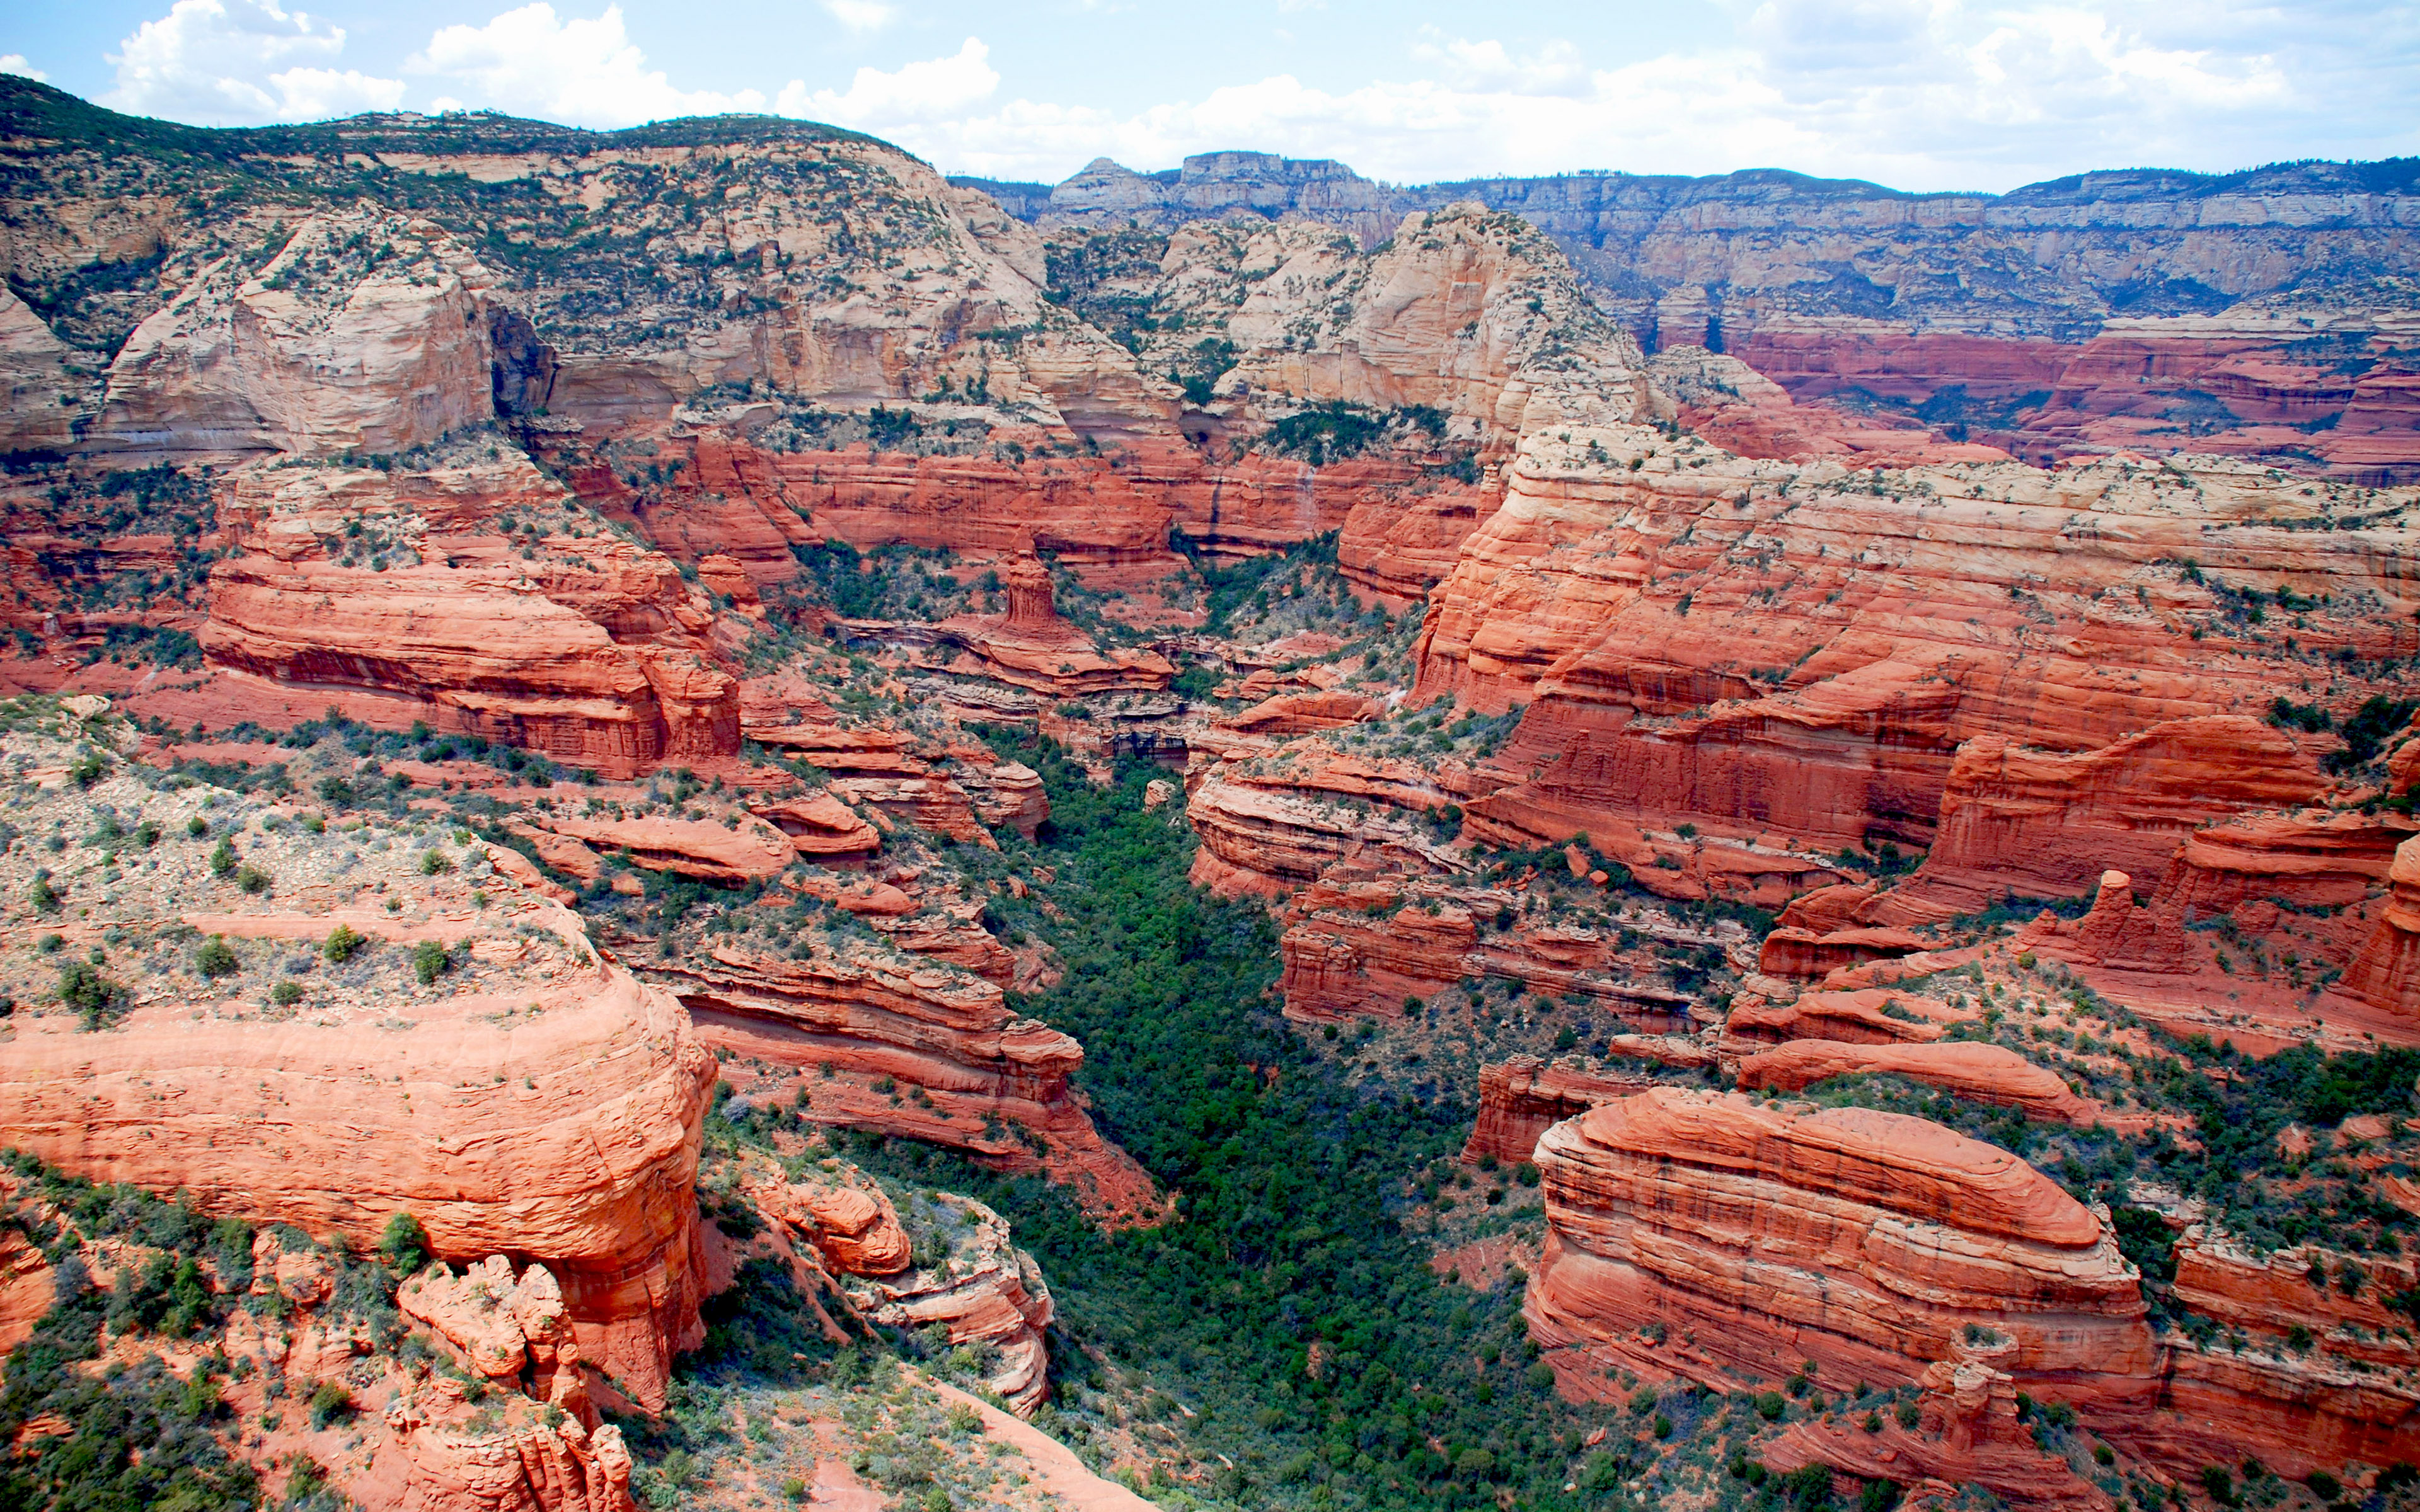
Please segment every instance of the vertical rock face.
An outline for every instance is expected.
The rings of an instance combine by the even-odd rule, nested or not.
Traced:
[[[403,451],[494,414],[490,322],[482,299],[491,278],[467,251],[433,224],[396,212],[365,208],[309,217],[267,265],[254,273],[232,255],[206,267],[172,301],[142,322],[111,365],[107,399],[93,440],[97,449],[140,460],[208,455]]]
[[[2048,474],[2007,464],[1924,469],[1880,495],[1822,464],[1752,463],[1633,429],[1531,435],[1509,471],[1506,504],[1473,533],[1437,595],[1419,641],[1419,694],[1460,697],[1490,711],[1528,703],[1516,735],[1471,781],[1477,834],[1504,843],[1687,822],[1739,838],[1776,833],[1827,850],[1885,836],[1906,845],[1933,845],[1961,746],[1985,736],[2068,754],[2112,747],[2100,770],[2135,769],[2146,789],[2107,800],[2096,825],[2123,844],[2253,804],[2300,801],[2317,777],[2285,736],[2249,724],[2154,726],[2259,711],[2298,684],[2242,646],[2216,582],[2302,583],[2339,606],[2324,615],[2326,640],[2382,654],[2412,640],[2407,626],[2348,610],[2359,593],[2402,603],[2399,581],[2379,565],[2409,549],[2399,532],[2381,528],[2368,547],[2251,524],[2228,530],[2225,568],[2187,578],[2172,563],[2214,553],[2218,520],[2257,520],[2306,507],[2254,469],[2145,472],[2119,461]],[[2028,785],[2066,780],[2071,810],[2092,771],[2002,757],[2003,775],[1986,781],[1991,747],[1971,759],[1977,845],[2007,846],[2021,828],[2066,825]]]
[[[1630,949],[1623,949],[1621,927],[1600,928],[1521,915],[1522,894],[1512,889],[1381,879],[1348,881],[1340,876],[1312,883],[1291,900],[1280,946],[1286,1012],[1299,1021],[1334,1021],[1361,1015],[1391,1017],[1404,1011],[1406,999],[1428,998],[1458,981],[1480,980],[1512,983],[1515,989],[1581,1003],[1632,1028],[1660,1033],[1690,1027],[1691,1000],[1652,977],[1652,949],[1659,947],[1719,948],[1725,933],[1641,918]]]
[[[0,452],[65,451],[75,441],[73,424],[85,383],[69,371],[71,351],[14,292],[0,287]]]
[[[1861,1109],[1758,1103],[1740,1095],[1658,1089],[1604,1103],[1551,1127],[1537,1142],[1550,1235],[1526,1303],[1532,1332],[1569,1393],[1605,1396],[1608,1373],[1686,1378],[1721,1390],[1805,1371],[1824,1382],[1888,1382],[1920,1387],[1919,1420],[1797,1423],[1764,1456],[1779,1471],[1812,1463],[1903,1483],[1931,1475],[1983,1484],[2013,1501],[2051,1506],[2098,1504],[2059,1458],[2040,1456],[2014,1410],[2018,1392],[2068,1403],[2096,1434],[2180,1476],[2251,1456],[2288,1476],[2410,1459],[2420,1448],[2420,1395],[2406,1375],[2413,1350],[2388,1302],[2420,1279],[2399,1255],[2352,1257],[2310,1246],[2262,1257],[2193,1226],[2175,1247],[2175,1300],[2234,1335],[2199,1345],[2177,1331],[2152,1337],[2136,1270],[2120,1257],[2108,1224],[2019,1158],[1918,1119]],[[1981,1046],[1945,1044],[1862,1049],[1869,1069],[1924,1077],[1989,1069],[1946,1064]],[[1804,1043],[1749,1058],[1742,1082],[1791,1081],[1790,1058],[1852,1049]],[[2357,1288],[2312,1282],[2358,1270]]]
[[[1575,1348],[1591,1362],[1629,1362],[1658,1376],[1680,1374],[1720,1388],[1729,1371],[1776,1378],[1815,1360],[1829,1378],[1915,1383],[1931,1362],[1948,1357],[1969,1324],[2010,1342],[1999,1365],[2022,1381],[2149,1375],[2155,1353],[2136,1277],[2098,1218],[2021,1159],[1918,1119],[1865,1110],[1762,1105],[1744,1096],[1659,1090],[1605,1104],[1552,1128],[1537,1142],[1551,1237],[1527,1304],[1534,1337],[1551,1349]]]
[[[2389,875],[2392,893],[2387,909],[2348,970],[2342,987],[2346,993],[2381,1010],[2409,1018],[2420,1005],[2420,835],[2402,841],[2396,849]]]
[[[1041,636],[1060,631],[1064,626],[1055,609],[1053,585],[1047,569],[1035,556],[1021,554],[1012,559],[1001,572],[1008,605],[1003,627],[1015,633]]]
[[[2071,754],[2024,747],[2000,734],[1981,734],[1961,746],[1945,782],[1938,839],[1916,875],[1900,888],[1884,913],[1899,922],[1972,911],[2002,893],[2055,899],[2082,892],[2105,867],[2155,876],[2186,836],[2214,821],[2255,810],[2294,807],[2316,799],[2324,785],[2315,757],[2285,732],[2245,716],[2210,716],[2165,722],[2099,749]]]
[[[1556,1124],[1602,1104],[1651,1089],[1651,1078],[1592,1072],[1558,1063],[1551,1065],[1535,1056],[1520,1056],[1482,1068],[1480,1078],[1480,1103],[1471,1135],[1460,1155],[1466,1164],[1492,1157],[1502,1164],[1531,1161],[1540,1136]]]

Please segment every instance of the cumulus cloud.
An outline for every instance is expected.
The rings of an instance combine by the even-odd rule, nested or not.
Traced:
[[[0,54],[0,73],[28,78],[36,82],[47,82],[49,75],[43,70],[33,67],[24,55],[17,54]]]
[[[854,34],[866,35],[878,31],[897,19],[898,11],[894,6],[876,0],[823,0],[824,8],[843,27]]]
[[[2296,156],[2383,156],[2420,150],[2420,134],[2405,103],[2420,84],[2420,11],[2313,0],[2315,11],[2288,14],[2257,0],[2180,7],[2145,0],[1740,0],[1731,35],[1688,53],[1598,61],[1569,41],[1521,44],[1424,28],[1409,49],[1415,75],[1329,91],[1283,73],[1125,115],[1025,99],[895,128],[902,143],[954,168],[1004,177],[1057,177],[1103,152],[1140,168],[1164,166],[1189,153],[1233,146],[1341,159],[1375,177],[1410,180],[1595,167],[1693,174],[1771,165],[1922,189],[2001,189],[2092,166],[2165,165],[2219,170]]]
[[[774,106],[778,114],[857,128],[882,129],[921,121],[939,121],[989,97],[1000,84],[1000,75],[988,65],[988,48],[977,39],[968,38],[955,54],[909,63],[889,73],[870,67],[859,69],[847,91],[809,90],[802,81],[793,80],[780,91]]]
[[[1237,147],[1342,160],[1374,177],[1404,181],[1600,167],[1676,174],[1770,165],[1921,189],[2001,189],[2092,166],[2164,165],[2218,170],[2290,157],[2381,157],[2420,152],[2420,128],[2408,104],[2420,90],[2420,8],[2354,0],[1715,0],[1703,37],[1652,56],[1583,37],[1467,34],[1434,24],[1412,32],[1394,67],[1348,86],[1287,74],[1173,85],[1142,109],[1103,109],[1079,84],[1006,89],[979,37],[946,55],[856,71],[845,86],[794,78],[773,97],[775,110],[880,133],[952,170],[1054,180],[1100,154],[1153,169],[1195,152]],[[115,106],[220,124],[302,118],[398,104],[404,84],[343,67],[344,32],[277,0],[179,0],[120,44]],[[473,24],[443,25],[401,70],[424,81],[430,108],[489,108],[607,129],[675,116],[767,108],[741,58],[723,90],[685,88],[647,63],[615,5],[592,19],[560,13],[542,0]],[[862,38],[905,23],[902,0],[818,0],[834,23]],[[1279,0],[1278,12],[1311,12],[1326,0]],[[1174,79],[1195,65],[1182,54],[1164,62]]]
[[[752,88],[730,93],[681,90],[671,84],[662,70],[647,69],[644,54],[629,40],[619,6],[609,6],[597,19],[559,18],[551,6],[542,1],[497,15],[484,26],[450,25],[436,31],[424,50],[406,62],[406,71],[440,76],[452,86],[448,96],[464,95],[478,105],[583,127],[616,128],[674,116],[763,110],[766,98]]]
[[[397,106],[403,97],[403,82],[325,66],[343,51],[346,32],[302,11],[287,12],[273,0],[178,0],[166,16],[142,23],[107,59],[116,69],[115,85],[101,101],[121,111],[206,124],[239,124],[312,119]]]

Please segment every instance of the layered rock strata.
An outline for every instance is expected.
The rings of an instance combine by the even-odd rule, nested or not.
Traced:
[[[2085,824],[2120,849],[2251,806],[2300,801],[2316,784],[2296,742],[2248,722],[2210,723],[2213,716],[2260,714],[2302,682],[2238,613],[2251,589],[2310,602],[2297,644],[2356,660],[2407,655],[2412,633],[2350,604],[2401,604],[2402,532],[2381,515],[2317,538],[2287,526],[2311,506],[2257,471],[2216,462],[2147,467],[2120,459],[2050,475],[2012,465],[1925,467],[1883,482],[1830,469],[1749,462],[1637,430],[1574,431],[1525,440],[1503,506],[1468,540],[1422,631],[1418,690],[1494,710],[1528,703],[1513,740],[1471,778],[1466,810],[1478,838],[1526,844],[1582,832],[1661,889],[1692,878],[1657,876],[1616,849],[1687,823],[1737,860],[1704,882],[1731,890],[1756,884],[1768,853],[1897,844],[1974,846],[1977,869],[2028,824],[2062,827],[2044,784],[2061,788],[2057,812],[2124,766],[2167,774]],[[2009,745],[1976,747],[1954,833],[1943,817],[1961,748],[1978,739]],[[1991,754],[2023,744],[2049,754],[2018,762]],[[1800,609],[1777,619],[1770,606],[1785,594]]]
[[[334,706],[350,717],[396,727],[416,721],[520,746],[620,777],[664,760],[710,761],[737,754],[739,738],[737,683],[710,640],[713,606],[684,582],[674,562],[605,533],[551,535],[544,559],[510,551],[499,518],[559,507],[566,500],[523,456],[406,474],[365,469],[266,469],[236,474],[220,507],[238,547],[211,569],[209,616],[200,639],[211,665],[243,674],[217,696],[282,724]]]
[[[433,882],[402,846],[336,865],[335,839],[283,828],[233,830],[251,867],[278,880],[265,898],[209,873],[198,844],[125,886],[157,890],[57,927],[81,952],[104,930],[193,930],[223,939],[240,964],[299,959],[305,1009],[263,1012],[206,980],[168,977],[140,991],[107,1032],[82,1032],[71,1011],[20,1011],[0,1072],[7,1141],[74,1174],[190,1195],[204,1210],[337,1237],[366,1252],[398,1211],[418,1218],[436,1255],[463,1260],[505,1252],[538,1259],[557,1282],[579,1356],[643,1403],[660,1403],[673,1354],[700,1340],[693,1181],[711,1062],[676,1001],[596,951],[577,918],[471,856]],[[156,794],[119,775],[77,796],[177,826],[203,811],[204,789]],[[365,939],[380,980],[311,964],[322,939],[340,925]],[[426,941],[464,949],[463,964],[415,989],[405,953]]]
[[[1479,1084],[1479,1105],[1472,1132],[1459,1157],[1470,1165],[1491,1158],[1505,1165],[1531,1161],[1539,1138],[1552,1126],[1598,1105],[1652,1089],[1652,1080],[1645,1076],[1594,1072],[1560,1061],[1550,1064],[1535,1056],[1517,1056],[1481,1068]]]
[[[1632,1028],[1656,1033],[1693,1029],[1694,999],[1657,980],[1653,948],[1662,945],[1701,949],[1718,945],[1723,935],[1641,912],[1610,928],[1544,920],[1521,912],[1525,898],[1510,889],[1465,887],[1384,879],[1362,882],[1321,881],[1306,887],[1291,901],[1279,946],[1284,971],[1280,982],[1289,1016],[1309,1021],[1398,1015],[1407,999],[1426,999],[1458,982],[1509,983],[1516,990],[1579,1002]],[[1630,927],[1637,941],[1625,950],[1621,935]]]
[[[1732,1375],[1776,1378],[1814,1360],[1827,1378],[1913,1384],[1931,1362],[1948,1358],[1969,1324],[2010,1341],[2000,1365],[2024,1382],[2150,1377],[2157,1357],[2136,1277],[2099,1219],[2021,1159],[1921,1119],[1867,1110],[1764,1105],[1741,1095],[1657,1090],[1602,1105],[1552,1128],[1537,1142],[1550,1227],[1546,1252],[1527,1300],[1532,1335],[1552,1350],[1715,1386]]]
[[[912,968],[871,958],[785,960],[725,940],[700,953],[650,964],[646,970],[685,1004],[702,1040],[721,1052],[816,1071],[802,1116],[821,1123],[923,1138],[1009,1170],[1044,1172],[1070,1185],[1094,1212],[1132,1219],[1157,1211],[1152,1180],[1129,1156],[1101,1137],[1069,1079],[1084,1055],[1077,1041],[1036,1022],[1013,1018],[993,982],[932,966]]]

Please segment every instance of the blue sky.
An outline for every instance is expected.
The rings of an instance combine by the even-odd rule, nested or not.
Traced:
[[[1922,189],[2000,189],[2088,168],[2153,165],[2221,170],[2288,158],[2420,154],[2420,4],[2140,0],[1699,0],[1508,7],[1260,0],[1186,8],[1100,0],[1026,5],[931,0],[743,0],[731,4],[329,0],[308,9],[278,0],[85,0],[14,8],[0,19],[0,69],[31,74],[122,110],[209,125],[315,119],[380,108],[489,108],[598,128],[721,110],[773,111],[855,127],[897,142],[948,170],[1055,181],[1099,155],[1147,170],[1221,147],[1334,158],[1392,181],[1592,168],[1690,174],[1771,165]]]

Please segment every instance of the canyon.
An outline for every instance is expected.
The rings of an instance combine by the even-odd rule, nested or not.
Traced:
[[[1380,187],[1336,164],[1218,153],[1156,176],[1101,162],[1057,188],[957,180],[872,137],[748,116],[599,133],[498,117],[387,116],[233,133],[133,121],[5,76],[7,457],[0,477],[0,1121],[13,1215],[0,1233],[0,1338],[10,1338],[12,1476],[85,1462],[74,1413],[136,1391],[180,1392],[194,1473],[443,1512],[687,1504],[1360,1506],[1735,1499],[1776,1484],[1982,1488],[2010,1505],[2111,1506],[2398,1495],[2420,1451],[2412,1263],[2420,888],[2409,179],[2395,163],[2093,175],[1995,196],[1918,195],[1776,174]]]

